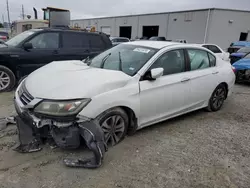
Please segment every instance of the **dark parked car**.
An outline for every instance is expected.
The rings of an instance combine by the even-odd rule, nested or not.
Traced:
[[[44,29],[34,29],[26,31],[14,37],[5,43],[0,45],[0,91],[8,91],[12,89],[16,84],[18,80],[44,65],[45,65],[53,61],[66,60],[82,60],[88,57],[93,57],[103,51],[107,49],[112,47],[111,41],[109,39],[104,33],[96,33],[72,30],[68,29],[51,29],[48,28]]]
[[[155,41],[166,41],[166,38],[165,37],[155,36],[153,37],[152,37],[148,40]]]
[[[244,47],[250,47],[250,42],[248,41],[239,41],[231,43],[229,49],[228,47],[228,52],[231,54],[236,52],[240,49]]]
[[[244,57],[246,54],[250,53],[250,47],[242,47],[244,48],[240,48],[237,52],[233,53],[230,55],[230,59],[231,61],[230,60],[231,64],[232,64],[237,61]]]
[[[115,46],[122,43],[126,42],[130,42],[130,40],[128,38],[124,37],[110,37],[110,39],[112,43],[113,46]]]

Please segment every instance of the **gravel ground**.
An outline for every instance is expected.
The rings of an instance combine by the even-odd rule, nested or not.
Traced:
[[[53,188],[85,187],[90,188],[94,187],[105,188],[113,187],[128,188],[139,188],[164,187],[173,188],[177,187],[184,188],[189,187],[196,188],[221,188],[225,187],[230,188],[250,188],[250,147],[249,143],[250,123],[250,85],[236,85],[234,93],[226,102],[222,110],[215,113],[209,113],[202,110],[161,123],[144,129],[137,132],[134,136],[128,137],[121,143],[107,152],[103,166],[96,170],[75,169],[63,167],[62,158],[66,156],[87,156],[91,154],[83,148],[76,151],[64,151],[59,149],[53,150],[46,147],[40,152],[31,154],[18,154],[11,149],[16,143],[17,138],[16,131],[16,127],[13,125],[6,127],[0,125],[0,187],[12,188]],[[5,116],[13,114],[12,93],[0,94],[0,116]]]

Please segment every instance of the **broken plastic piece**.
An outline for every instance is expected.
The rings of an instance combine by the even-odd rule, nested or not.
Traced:
[[[20,153],[31,153],[40,151],[43,149],[39,146],[41,145],[36,141],[34,142],[32,142],[26,145],[23,145],[21,144],[12,150],[19,152]]]
[[[16,121],[14,116],[8,116],[10,117],[6,117],[5,120],[7,125],[12,124],[16,124]]]
[[[84,168],[93,169],[97,168],[101,166],[101,162],[100,164],[97,164],[95,160],[93,159],[79,160],[81,159],[64,159],[63,161],[65,165],[69,167]]]

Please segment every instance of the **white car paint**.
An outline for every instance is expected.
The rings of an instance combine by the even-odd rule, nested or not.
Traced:
[[[130,76],[120,71],[108,70],[98,68],[90,67],[85,64],[81,61],[66,61],[54,62],[43,67],[37,70],[27,77],[25,84],[28,91],[33,97],[38,98],[56,100],[60,100],[84,98],[91,98],[91,102],[78,114],[89,118],[94,119],[103,112],[113,107],[122,106],[130,108],[134,113],[138,121],[138,129],[157,123],[176,116],[208,106],[208,102],[212,93],[217,86],[223,82],[228,85],[229,95],[231,92],[235,81],[235,77],[231,65],[219,58],[216,58],[216,66],[204,69],[163,76],[153,81],[144,80],[140,81],[141,76],[145,74],[148,69],[163,53],[176,49],[184,49],[188,48],[204,50],[210,53],[212,52],[196,45],[175,43],[156,41],[136,41],[123,44],[126,45],[133,45],[143,47],[148,47],[157,48],[159,51],[150,58],[146,63],[134,76]]]
[[[216,53],[213,51],[216,56],[224,60],[229,62],[230,60],[230,54],[229,53],[224,51],[222,48],[215,44],[203,44],[201,45],[202,47],[207,46],[213,46],[217,47],[220,51],[221,52],[216,52]]]

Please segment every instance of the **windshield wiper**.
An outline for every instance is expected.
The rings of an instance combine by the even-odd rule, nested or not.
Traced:
[[[100,68],[103,68],[107,59],[108,59],[111,54],[112,53],[107,54],[102,60],[102,62]]]
[[[118,54],[119,52],[119,70],[122,71],[122,65],[121,52],[119,50]]]
[[[88,67],[91,63],[90,57],[88,56],[84,61],[84,63],[88,65]]]

